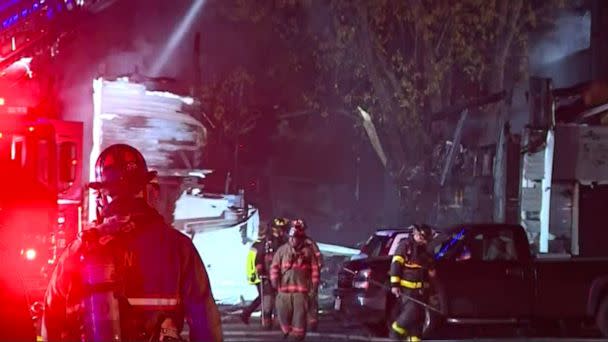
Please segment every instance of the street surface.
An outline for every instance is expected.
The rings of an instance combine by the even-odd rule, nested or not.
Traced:
[[[250,325],[246,325],[239,319],[240,310],[222,310],[222,322],[225,342],[285,341],[277,325],[273,331],[265,331],[260,328],[259,313],[254,314],[250,321]],[[379,338],[370,336],[365,330],[355,325],[347,324],[340,321],[329,314],[323,314],[321,318],[318,331],[308,333],[305,340],[317,342],[325,341],[329,342],[338,341],[368,341],[376,342],[392,341],[386,338]],[[526,341],[530,342],[569,341],[582,341],[586,342],[607,341],[606,339],[592,338],[475,338],[475,341]],[[453,339],[446,337],[443,341],[470,341],[472,338],[460,339]]]

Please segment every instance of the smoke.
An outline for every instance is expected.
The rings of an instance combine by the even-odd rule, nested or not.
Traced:
[[[155,62],[150,72],[155,75],[160,72],[170,59],[179,43],[182,41],[186,34],[192,27],[193,23],[205,2],[204,0],[196,0],[191,6],[186,14],[171,35],[160,56]]]
[[[590,47],[591,35],[591,14],[589,10],[582,14],[577,14],[569,12],[558,17],[555,23],[555,27],[549,32],[540,35],[532,41],[530,52],[530,62],[531,66],[537,66],[549,64],[557,61],[567,56]]]
[[[84,152],[87,156],[92,146],[92,120],[93,114],[92,81],[98,77],[112,78],[137,72],[147,76],[166,76],[189,82],[192,72],[192,58],[186,57],[191,55],[193,32],[182,32],[181,38],[168,46],[174,28],[178,28],[193,2],[189,0],[131,0],[118,2],[96,13],[78,26],[76,35],[61,50],[58,58],[52,66],[59,78],[58,91],[60,99],[63,104],[62,119],[84,122]],[[157,68],[156,73],[150,73],[159,57],[170,46],[173,56],[181,56]],[[88,157],[83,160],[84,175],[88,175]]]

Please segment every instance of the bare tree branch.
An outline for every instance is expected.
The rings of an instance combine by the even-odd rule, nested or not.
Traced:
[[[443,42],[443,40],[448,29],[451,28],[452,24],[453,18],[450,16],[444,23],[442,26],[442,29],[434,50],[434,57],[437,58],[439,57],[439,50]]]

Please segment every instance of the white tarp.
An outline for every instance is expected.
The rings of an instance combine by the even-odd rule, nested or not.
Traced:
[[[238,205],[242,204],[240,197],[235,195],[206,194],[189,191],[184,192],[176,202],[174,214],[175,221],[174,226],[187,234],[194,229],[193,242],[203,260],[208,272],[214,297],[219,304],[239,304],[245,301],[253,300],[257,295],[256,287],[248,284],[246,274],[246,260],[252,241],[257,238],[259,223],[259,214],[256,208],[250,206],[246,215],[238,210]]]
[[[256,287],[248,284],[246,274],[246,264],[247,256],[251,243],[242,244],[241,226],[236,226],[229,228],[199,233],[195,234],[193,241],[202,258],[208,273],[214,297],[217,302],[223,304],[239,304],[245,301],[253,300],[257,295]],[[252,219],[247,223],[253,225],[255,220]]]

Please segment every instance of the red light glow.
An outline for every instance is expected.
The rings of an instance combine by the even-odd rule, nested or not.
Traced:
[[[35,259],[37,254],[35,249],[31,248],[30,248],[26,250],[25,251],[24,255],[27,260],[31,260],[30,261]]]

